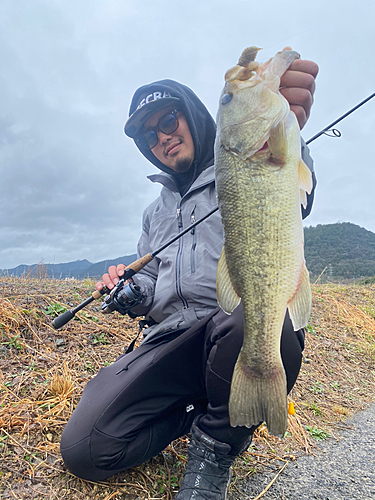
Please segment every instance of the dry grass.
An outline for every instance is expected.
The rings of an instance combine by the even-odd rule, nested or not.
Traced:
[[[59,454],[59,442],[62,430],[79,399],[85,385],[101,367],[113,362],[138,331],[136,322],[117,315],[101,316],[98,303],[89,306],[59,332],[51,328],[51,321],[61,307],[72,307],[89,296],[93,288],[93,282],[1,278],[0,299],[0,498],[21,499],[61,499],[82,500],[94,498],[106,500],[172,499],[185,468],[187,438],[175,441],[161,454],[141,466],[118,475],[106,482],[94,483],[79,480],[66,471]],[[240,490],[242,480],[275,464],[279,466],[301,454],[314,452],[314,443],[329,436],[337,437],[346,417],[365,407],[374,400],[375,372],[375,286],[314,285],[313,310],[307,333],[305,357],[300,376],[290,396],[297,413],[290,417],[287,436],[281,441],[268,435],[265,426],[259,429],[251,447],[235,463],[232,491]]]

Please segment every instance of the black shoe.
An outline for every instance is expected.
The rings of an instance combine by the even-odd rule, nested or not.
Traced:
[[[188,462],[186,467],[186,471],[182,480],[180,489],[174,500],[226,500],[227,493],[231,478],[231,466],[237,456],[229,455],[232,447],[228,444],[217,441],[205,434],[193,422],[191,430],[191,439],[188,445]]]

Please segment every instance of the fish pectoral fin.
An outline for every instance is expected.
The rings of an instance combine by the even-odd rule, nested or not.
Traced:
[[[285,122],[283,121],[275,127],[271,129],[269,137],[267,141],[268,147],[271,153],[270,161],[277,165],[281,165],[285,164],[287,151],[287,142],[285,126]]]
[[[312,173],[308,167],[301,158],[298,167],[298,185],[300,189],[300,201],[305,209],[307,205],[307,195],[306,193],[310,194],[312,192],[313,186]]]
[[[288,306],[290,317],[293,325],[294,331],[296,331],[306,326],[310,317],[312,297],[309,276],[309,274],[305,264],[304,263],[302,270],[300,284],[295,294],[292,299],[289,303]]]
[[[231,314],[238,305],[241,299],[240,298],[234,289],[231,282],[226,261],[225,255],[225,251],[224,246],[218,263],[217,272],[216,282],[217,294],[217,300],[219,305],[226,314]]]

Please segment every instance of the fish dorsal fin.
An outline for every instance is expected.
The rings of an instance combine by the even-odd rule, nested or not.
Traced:
[[[217,300],[219,305],[226,314],[231,314],[238,305],[241,299],[240,298],[232,286],[227,266],[225,255],[225,251],[224,246],[218,263],[216,283],[217,293]]]
[[[313,186],[312,173],[302,159],[301,159],[298,166],[298,186],[300,189],[300,201],[305,209],[307,205],[307,197],[306,193],[310,194],[312,192]]]
[[[295,294],[290,302],[289,301],[288,307],[290,316],[293,326],[294,330],[296,331],[306,326],[310,317],[312,297],[308,270],[304,262],[301,272],[300,281],[299,286]]]
[[[247,65],[251,63],[256,60],[255,59],[259,50],[262,50],[260,48],[253,46],[252,46],[243,50],[238,62],[238,65],[244,67],[249,66]]]

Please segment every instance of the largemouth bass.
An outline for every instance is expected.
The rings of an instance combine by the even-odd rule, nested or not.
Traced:
[[[259,49],[252,47],[244,50],[237,65],[226,73],[217,116],[217,135],[215,145],[215,173],[219,207],[224,229],[224,245],[217,269],[217,299],[222,309],[229,314],[242,302],[244,321],[244,340],[232,377],[229,409],[231,426],[251,426],[266,422],[269,433],[283,437],[287,426],[287,397],[286,378],[280,354],[280,343],[282,328],[287,308],[295,331],[307,325],[311,307],[311,292],[308,273],[304,261],[301,203],[306,206],[308,193],[312,191],[312,174],[301,158],[300,132],[297,120],[288,103],[279,91],[280,77],[299,55],[293,51],[281,51],[266,63],[260,64],[254,60]]]

